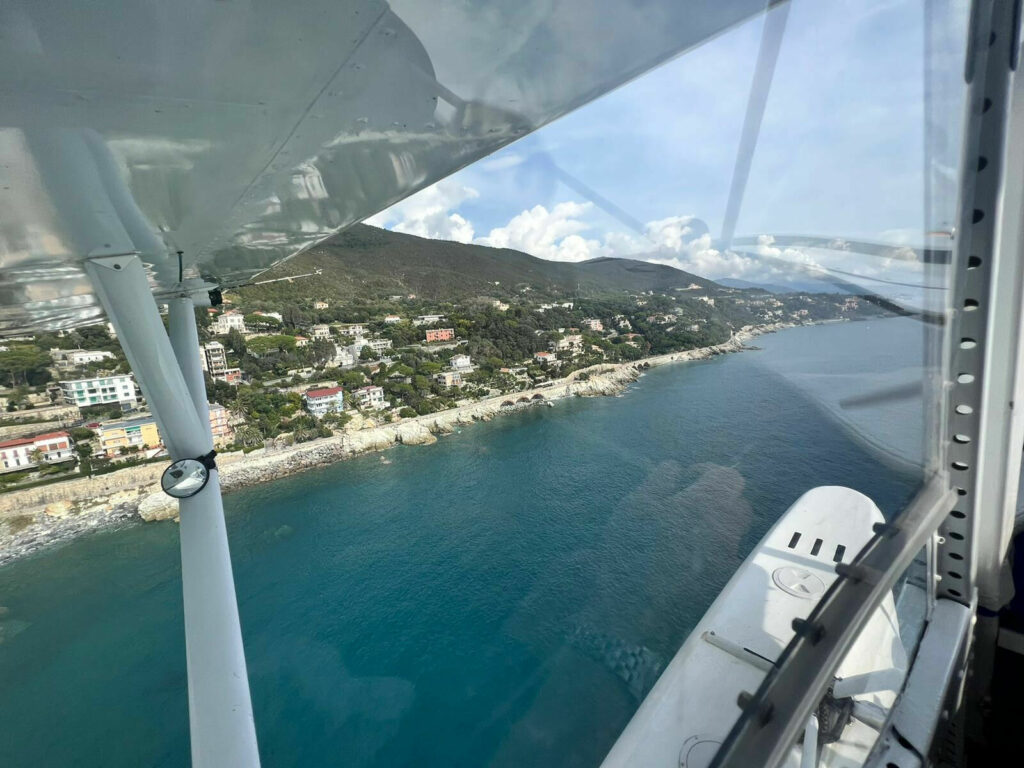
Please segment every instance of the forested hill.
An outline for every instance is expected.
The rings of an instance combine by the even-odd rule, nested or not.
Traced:
[[[244,289],[245,298],[260,301],[301,300],[315,296],[327,299],[364,299],[413,294],[425,300],[457,301],[484,295],[499,297],[518,295],[528,286],[534,296],[590,295],[628,291],[665,292],[694,284],[716,288],[713,282],[671,267],[626,259],[601,258],[580,263],[550,262],[518,251],[423,238],[358,224],[343,233],[271,270],[262,277],[271,278],[322,270],[317,277]]]

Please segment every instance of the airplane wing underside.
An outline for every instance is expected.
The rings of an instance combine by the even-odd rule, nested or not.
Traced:
[[[600,0],[525,0],[471,4],[456,0],[300,0],[284,3],[268,0],[157,2],[111,0],[82,4],[48,0],[25,0],[0,8],[0,334],[70,327],[95,320],[101,312],[81,265],[85,257],[139,251],[147,264],[154,290],[169,289],[178,279],[177,251],[184,251],[185,275],[227,282],[244,280],[498,149],[671,57],[764,9],[764,0],[649,0],[611,3]]]

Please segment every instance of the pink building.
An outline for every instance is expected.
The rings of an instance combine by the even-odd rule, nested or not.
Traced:
[[[434,329],[426,331],[426,343],[437,342],[451,341],[455,339],[455,333],[453,328],[444,328],[442,329]]]
[[[213,403],[208,405],[210,423],[214,444],[219,446],[230,443],[233,438],[233,430],[229,423],[229,412],[225,407],[217,403]]]

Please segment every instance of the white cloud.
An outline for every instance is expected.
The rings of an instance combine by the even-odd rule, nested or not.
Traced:
[[[541,204],[522,211],[502,226],[491,229],[488,234],[476,237],[474,225],[455,210],[461,203],[478,196],[474,188],[442,181],[368,220],[370,224],[420,236],[522,251],[552,261],[577,262],[603,256],[633,258],[664,264],[711,279],[732,278],[765,282],[784,282],[792,278],[805,282],[809,271],[819,271],[820,265],[802,249],[777,247],[770,235],[760,236],[752,256],[714,248],[706,224],[692,216],[674,216],[648,222],[642,235],[616,230],[606,231],[599,237],[587,235],[600,229],[587,219],[594,213],[593,203],[559,202],[549,209]]]
[[[460,214],[452,211],[465,201],[480,196],[476,189],[447,180],[442,180],[366,220],[368,224],[422,237],[468,243],[472,241],[475,233],[472,224]]]
[[[538,257],[555,261],[580,261],[606,254],[606,246],[596,239],[585,238],[580,234],[591,229],[591,225],[581,219],[593,206],[589,203],[562,202],[555,205],[550,211],[541,204],[523,211],[511,219],[507,225],[492,229],[488,235],[475,239],[476,243],[487,246],[520,250]]]

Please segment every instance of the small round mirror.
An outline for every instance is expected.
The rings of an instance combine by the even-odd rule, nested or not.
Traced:
[[[161,478],[162,490],[170,496],[179,499],[192,497],[201,491],[209,481],[209,470],[202,462],[196,459],[182,459],[171,464],[164,472]]]

